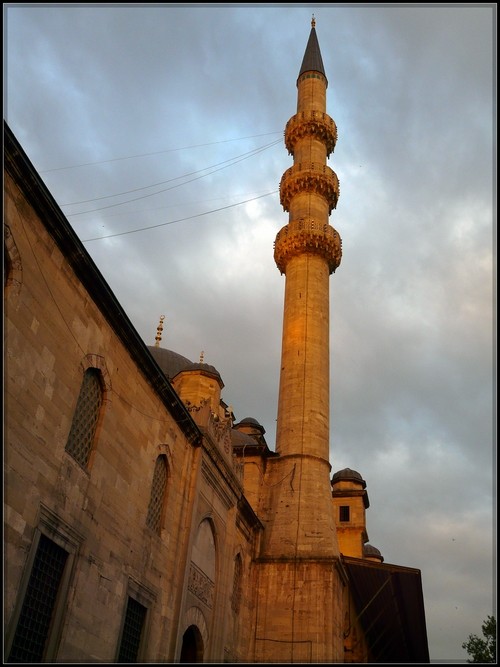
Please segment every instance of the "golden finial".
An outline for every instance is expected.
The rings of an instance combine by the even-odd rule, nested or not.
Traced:
[[[313,28],[315,28],[316,21],[314,15],[314,14],[312,15],[311,26]]]
[[[160,346],[160,342],[162,337],[163,326],[163,322],[166,316],[162,315],[161,314],[159,324],[157,328],[157,334],[155,338],[155,346],[158,347]]]
[[[199,364],[204,363],[204,351],[201,351],[200,355]]]

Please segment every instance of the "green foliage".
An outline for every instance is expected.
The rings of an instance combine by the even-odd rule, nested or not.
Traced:
[[[468,663],[496,663],[496,620],[494,616],[488,616],[486,621],[483,622],[482,627],[483,639],[474,634],[469,635],[467,642],[462,643],[462,648],[466,650],[469,655],[472,659],[467,660]]]

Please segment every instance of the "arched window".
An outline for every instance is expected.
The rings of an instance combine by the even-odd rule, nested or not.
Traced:
[[[167,460],[165,455],[160,455],[156,460],[147,515],[146,523],[149,528],[160,535],[163,505],[164,505],[168,474]]]
[[[242,570],[243,568],[241,556],[238,552],[234,560],[233,588],[233,590],[231,601],[231,606],[234,612],[238,614],[241,600],[242,576]]]
[[[95,368],[88,368],[84,374],[82,383],[67,443],[65,449],[83,468],[87,467],[94,440],[103,400],[103,393],[99,370]]]

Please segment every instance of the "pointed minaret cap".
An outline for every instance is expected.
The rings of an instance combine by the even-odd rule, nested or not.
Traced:
[[[321,54],[315,28],[316,21],[315,21],[314,14],[311,21],[311,30],[298,78],[304,73],[308,71],[315,71],[321,73],[326,78]]]

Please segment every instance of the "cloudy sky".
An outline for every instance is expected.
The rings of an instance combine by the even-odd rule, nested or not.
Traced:
[[[166,316],[162,344],[197,362],[200,355],[219,370],[224,382],[223,399],[233,407],[237,421],[251,415],[265,427],[267,442],[274,449],[279,375],[284,281],[273,261],[273,239],[289,219],[278,199],[280,177],[293,162],[282,142],[285,123],[296,112],[296,83],[313,15],[328,81],[327,109],[338,125],[339,140],[329,163],[339,177],[342,195],[329,221],[343,237],[343,262],[331,279],[331,462],[334,471],[350,466],[364,475],[370,500],[366,523],[371,544],[379,549],[387,562],[421,569],[431,660],[450,662],[468,658],[461,646],[471,632],[480,635],[483,619],[496,611],[495,498],[494,416],[496,313],[493,305],[496,292],[493,173],[496,33],[496,5],[202,5],[4,4],[4,116],[146,344],[153,345],[160,314]]]

